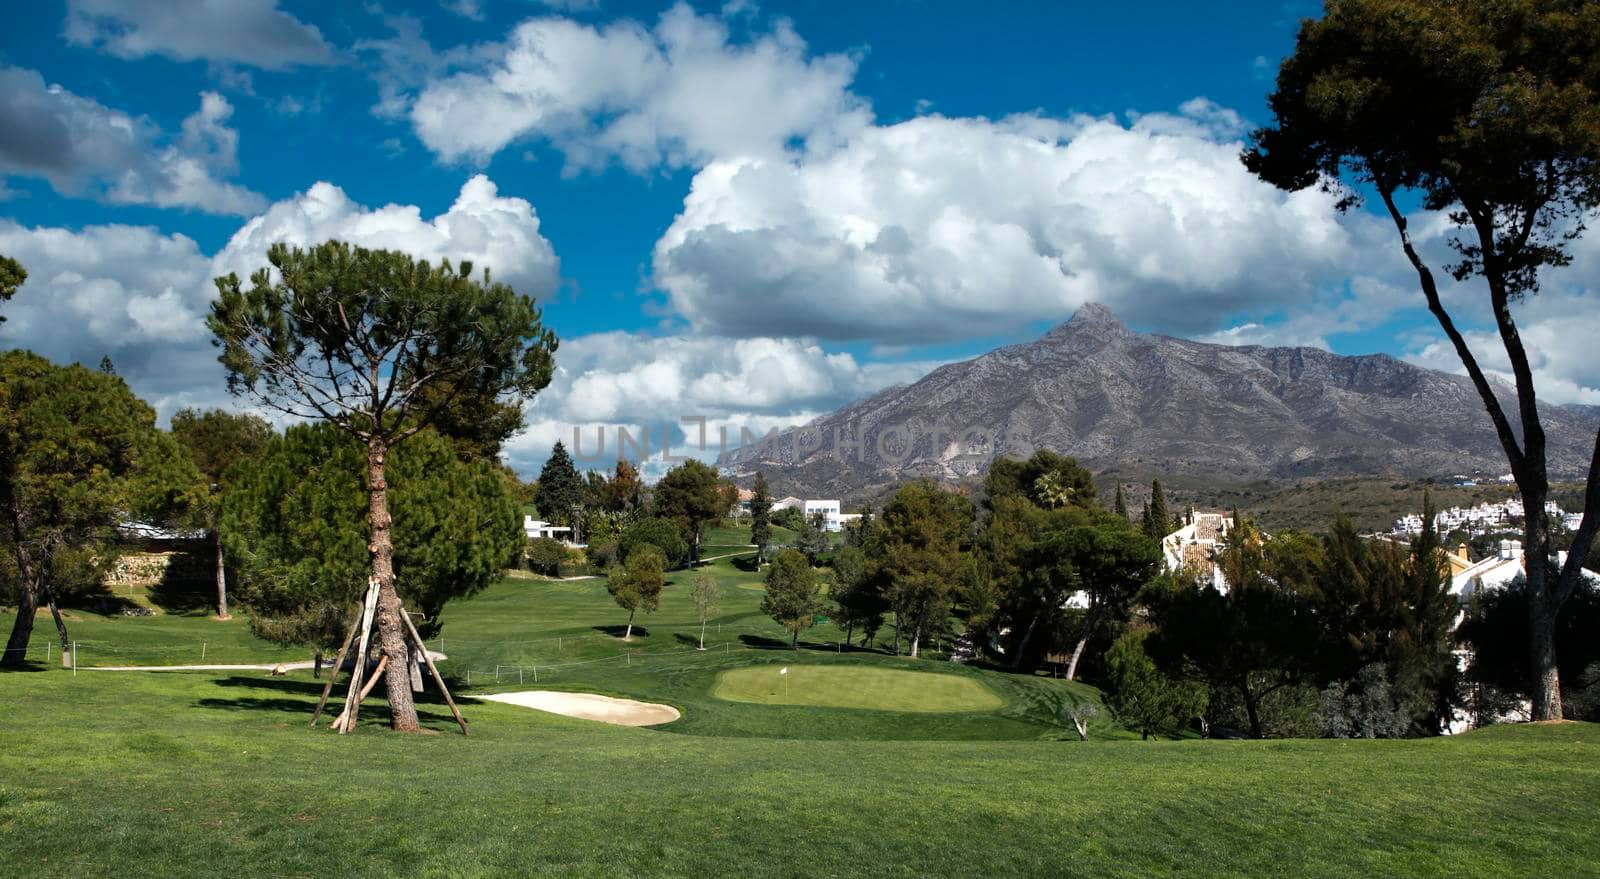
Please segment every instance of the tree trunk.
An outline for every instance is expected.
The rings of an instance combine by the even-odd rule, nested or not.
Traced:
[[[798,629],[796,629],[791,631],[791,649],[797,649],[798,637]]]
[[[37,594],[25,576],[20,576],[18,584],[18,599],[17,614],[3,655],[0,659],[0,667],[19,667],[24,665],[38,606]]]
[[[1263,739],[1263,732],[1259,712],[1258,697],[1253,696],[1247,683],[1240,685],[1240,690],[1245,707],[1250,727],[1251,739]]]
[[[1527,560],[1528,588],[1528,617],[1530,644],[1532,719],[1538,721],[1563,719],[1563,711],[1555,645],[1556,610],[1542,583],[1536,587],[1533,583],[1535,568],[1546,568],[1530,556]]]
[[[34,566],[25,542],[21,513],[15,497],[13,497],[9,516],[14,543],[14,551],[17,563],[18,600],[17,617],[6,646],[4,655],[0,657],[0,667],[19,667],[26,663],[26,653],[31,637],[38,605],[38,584],[33,580]]]
[[[216,553],[216,561],[215,570],[216,574],[217,606],[218,618],[222,620],[230,619],[227,596],[225,565],[222,538],[219,530],[215,533]]]
[[[636,610],[630,610],[629,616],[625,633],[624,641],[631,641],[631,631],[633,626]]]
[[[847,628],[845,642],[847,644],[852,644],[854,621],[852,618],[847,624]]]
[[[379,585],[377,616],[379,639],[383,654],[389,661],[385,670],[387,696],[390,708],[392,726],[395,730],[411,732],[419,730],[416,708],[411,695],[409,674],[406,668],[407,646],[401,616],[403,609],[396,590],[393,566],[392,521],[388,508],[385,473],[386,445],[383,439],[375,438],[368,442],[368,476],[370,547],[372,575]]]
[[[896,610],[895,617],[895,633],[893,649],[893,655],[900,656],[901,630],[901,614]]]
[[[922,627],[920,623],[913,627],[912,631],[909,654],[911,658],[918,658],[919,654],[920,638]]]
[[[1012,671],[1020,668],[1026,654],[1026,650],[1030,643],[1043,612],[1042,608],[1035,613],[1016,648],[1016,652],[1012,658],[1011,665]]]
[[[1070,681],[1074,680],[1077,667],[1088,640],[1088,635],[1083,635],[1078,641],[1070,658],[1066,674],[1066,680]]]
[[[699,649],[704,651],[705,647],[704,643],[706,630],[706,620],[703,616],[702,621],[702,627],[699,642]]]

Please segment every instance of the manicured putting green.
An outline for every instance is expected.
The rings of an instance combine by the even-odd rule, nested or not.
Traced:
[[[790,665],[788,675],[780,675],[780,664],[725,670],[717,678],[712,695],[727,701],[779,705],[798,705],[905,712],[946,713],[992,711],[1004,705],[1001,697],[976,680],[957,675],[842,665]]]

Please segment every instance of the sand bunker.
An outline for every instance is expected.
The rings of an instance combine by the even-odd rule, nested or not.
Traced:
[[[671,722],[680,718],[680,712],[671,706],[610,697],[594,694],[539,690],[482,695],[476,698],[521,706],[557,714],[625,726],[652,726]]]

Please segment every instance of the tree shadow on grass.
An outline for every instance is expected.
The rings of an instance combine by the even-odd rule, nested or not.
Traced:
[[[751,573],[757,572],[759,565],[759,557],[753,553],[751,555],[745,556],[738,556],[730,559],[730,562],[733,567],[742,572]]]
[[[776,639],[758,635],[748,634],[740,634],[737,639],[747,647],[762,649],[788,649],[792,646],[787,640]],[[802,642],[801,647],[807,646]]]
[[[241,698],[237,699],[201,699],[194,703],[196,707],[254,713],[293,714],[302,718],[308,724],[315,707],[314,702],[288,699],[266,698]],[[367,726],[373,717],[379,718],[382,723],[372,724],[386,726],[388,721],[388,709],[377,690],[363,702],[359,715],[360,726]],[[448,713],[425,711],[419,709],[417,713],[419,723],[429,726],[455,726],[454,717]],[[319,728],[323,728],[342,711],[342,699],[331,698],[319,721]]]
[[[308,721],[326,681],[310,681],[279,678],[260,678],[235,675],[214,680],[218,686],[270,690],[284,695],[275,697],[261,696],[241,696],[230,698],[206,698],[195,701],[196,707],[249,712],[287,712],[302,714]],[[454,720],[440,695],[429,681],[429,689],[411,695],[418,708],[419,722],[454,725]],[[328,707],[324,709],[324,723],[340,711],[349,678],[343,676],[330,693]],[[376,710],[387,719],[387,704],[384,698],[384,684],[380,683],[362,704],[362,715]],[[442,713],[421,710],[424,705],[442,709]]]
[[[627,631],[627,625],[597,625],[592,627],[593,630],[615,637],[620,641]],[[648,637],[650,633],[648,627],[642,624],[637,623],[632,626],[633,637]]]
[[[169,614],[214,613],[215,609],[216,594],[214,581],[194,578],[186,568],[180,568],[175,564],[167,569],[161,579],[151,586],[148,593],[149,601]]]

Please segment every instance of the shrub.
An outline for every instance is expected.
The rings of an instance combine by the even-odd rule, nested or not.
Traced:
[[[546,536],[529,540],[524,554],[530,570],[550,576],[558,576],[560,567],[568,558],[567,548],[558,540]]]

